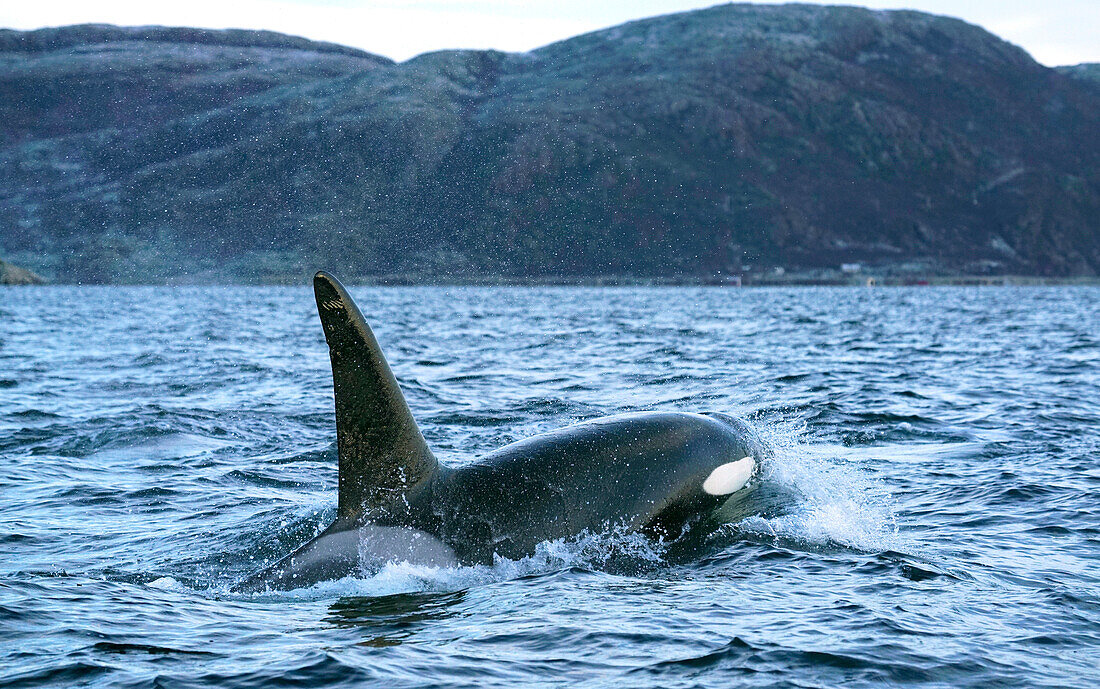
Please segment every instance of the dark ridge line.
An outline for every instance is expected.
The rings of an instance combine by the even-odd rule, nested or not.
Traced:
[[[263,30],[235,29],[205,29],[185,27],[150,26],[126,27],[108,24],[80,24],[27,31],[0,29],[0,52],[44,53],[87,45],[107,44],[124,41],[204,45],[224,47],[261,48],[304,50],[319,53],[338,54],[368,59],[387,64],[396,64],[391,59],[356,48]]]

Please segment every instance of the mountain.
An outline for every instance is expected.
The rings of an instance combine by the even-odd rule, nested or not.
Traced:
[[[963,21],[914,12],[798,5],[728,5],[623,24],[524,53],[444,50],[397,63],[361,51],[261,32],[83,26],[28,32],[0,31],[0,253],[58,281],[290,280],[321,265],[354,277],[415,280],[577,279],[611,276],[670,279],[770,270],[831,270],[852,262],[917,274],[996,272],[1063,276],[1100,274],[1100,90],[1080,75],[1043,67],[1013,45]]]

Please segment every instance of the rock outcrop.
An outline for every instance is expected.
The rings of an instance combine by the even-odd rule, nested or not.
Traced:
[[[33,272],[0,260],[0,285],[25,285],[44,284],[44,280]]]

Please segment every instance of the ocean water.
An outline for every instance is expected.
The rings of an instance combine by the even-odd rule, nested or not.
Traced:
[[[1100,290],[1094,288],[649,289],[525,288],[353,288],[439,458],[458,465],[505,443],[577,421],[630,410],[716,410],[747,416],[776,448],[759,489],[768,495],[761,512],[719,528],[690,556],[631,533],[591,533],[543,544],[530,557],[481,566],[435,569],[394,561],[349,578],[289,592],[233,594],[232,584],[317,533],[335,512],[335,451],[328,355],[309,288],[0,287],[0,686],[193,687],[486,686],[1096,687],[1100,682]]]

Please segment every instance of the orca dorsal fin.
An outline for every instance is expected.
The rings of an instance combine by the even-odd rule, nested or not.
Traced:
[[[338,517],[344,519],[357,519],[365,510],[403,504],[405,494],[439,470],[439,463],[429,449],[415,421],[398,384],[367,323],[345,288],[331,275],[319,271],[314,278],[315,296],[330,355],[334,386],[339,468]]]

